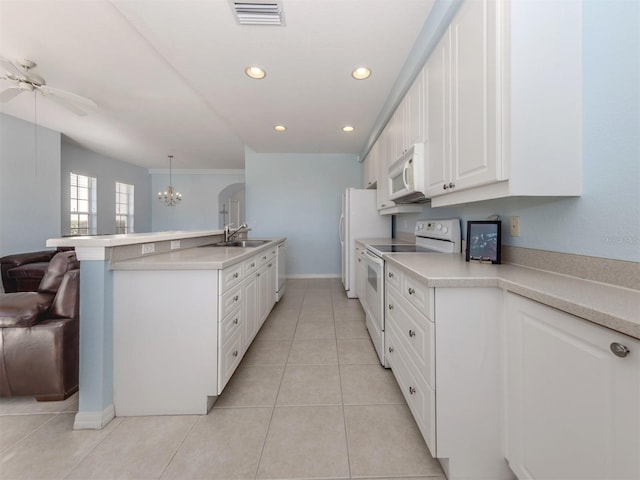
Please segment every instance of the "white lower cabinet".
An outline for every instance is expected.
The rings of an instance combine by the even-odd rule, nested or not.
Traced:
[[[114,316],[113,349],[114,404],[117,416],[192,414],[206,414],[225,387],[275,303],[277,278],[274,245],[252,257],[221,270],[114,270]]]
[[[640,478],[640,341],[511,293],[506,293],[505,312],[507,331],[507,418],[508,428],[506,455],[512,469],[520,479],[588,479],[628,480]]]
[[[385,354],[411,411],[432,455],[438,458],[449,479],[488,479],[497,480],[514,478],[504,458],[503,349],[503,333],[500,312],[502,290],[494,288],[428,288],[425,280],[388,261],[386,267]]]

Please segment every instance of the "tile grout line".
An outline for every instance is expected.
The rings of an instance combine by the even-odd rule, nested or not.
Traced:
[[[280,380],[279,386],[275,396],[274,402],[266,431],[264,437],[261,450],[258,459],[254,476],[254,480],[258,479],[259,468],[262,461],[263,456],[272,422],[275,414],[276,407],[277,401],[284,378],[288,361],[295,336],[295,331],[296,331],[302,308],[302,302],[298,311],[298,316],[296,320],[296,329],[294,329],[293,336],[290,343],[289,348]],[[303,301],[306,294],[306,285],[305,287],[305,294],[303,294]]]
[[[333,291],[331,297],[331,302],[332,314],[334,322],[334,328],[336,348],[337,353],[338,357],[338,373],[340,390],[341,406],[342,415],[343,421],[343,425],[345,437],[345,443],[347,459],[349,478],[353,478],[352,474],[351,457],[349,447],[349,439],[347,427],[346,422],[346,418],[344,400],[344,395],[342,385],[342,376],[340,366],[340,355],[338,349],[337,332],[335,328],[336,319],[335,318],[335,313]]]
[[[186,433],[182,439],[179,443],[166,465],[157,479],[161,479],[165,474],[169,467],[184,444],[186,440],[193,431],[193,430],[198,423],[209,414],[209,412],[205,415],[197,416],[191,426]]]
[[[44,422],[40,425],[15,442],[11,445],[4,448],[0,448],[0,454],[4,453],[10,449],[15,447],[19,445],[24,442],[27,438],[31,437],[34,433],[41,429],[46,425],[54,420],[59,414],[51,414],[51,418]]]

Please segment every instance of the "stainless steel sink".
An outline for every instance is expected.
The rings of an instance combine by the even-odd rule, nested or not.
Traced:
[[[272,240],[247,239],[243,240],[236,240],[228,242],[220,242],[213,244],[207,245],[205,246],[222,247],[242,247],[247,248],[254,247],[258,247],[270,242]]]

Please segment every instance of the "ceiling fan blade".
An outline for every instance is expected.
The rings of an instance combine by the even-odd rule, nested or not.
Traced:
[[[8,78],[13,80],[12,76],[18,79],[23,80],[27,80],[27,73],[14,64],[13,62],[2,56],[0,56],[0,66],[5,73],[7,74]]]
[[[97,108],[97,104],[88,98],[66,91],[48,86],[42,86],[37,88],[43,96],[49,97],[60,105],[66,108],[76,114],[83,116],[87,115],[87,109],[93,109]]]
[[[0,103],[7,103],[23,91],[23,90],[17,87],[10,87],[0,92]]]

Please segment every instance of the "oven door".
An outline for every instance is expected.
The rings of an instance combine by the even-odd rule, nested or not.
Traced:
[[[364,255],[367,269],[365,288],[366,306],[366,325],[372,341],[380,360],[381,364],[385,366],[384,351],[384,263],[383,259],[373,254],[367,250]]]

